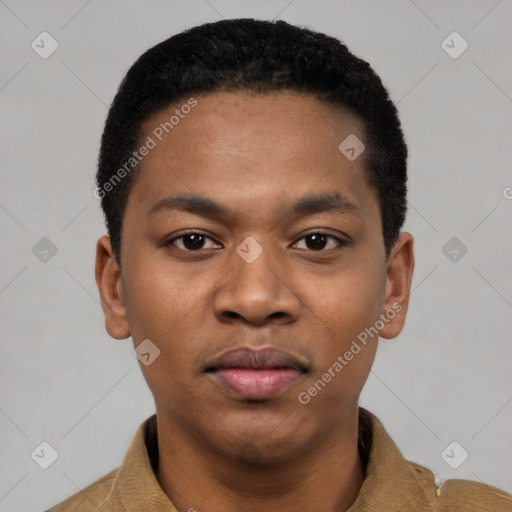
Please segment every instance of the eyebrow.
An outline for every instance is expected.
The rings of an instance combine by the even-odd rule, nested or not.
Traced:
[[[333,211],[340,213],[345,213],[349,211],[358,211],[358,208],[347,198],[337,193],[330,195],[327,194],[306,196],[300,199],[292,208],[291,212],[293,216],[304,216]]]
[[[229,213],[227,209],[214,201],[208,198],[192,195],[175,195],[164,198],[153,206],[148,212],[148,216],[151,216],[157,212],[163,210],[177,210],[208,217],[220,217]]]
[[[182,211],[206,217],[218,217],[227,216],[231,213],[229,209],[209,198],[193,195],[173,195],[165,198],[156,203],[148,212],[149,217],[160,211],[165,210],[175,210]],[[288,211],[287,216],[300,217],[333,211],[339,213],[345,213],[359,210],[349,199],[337,193],[333,194],[310,195],[300,198]]]

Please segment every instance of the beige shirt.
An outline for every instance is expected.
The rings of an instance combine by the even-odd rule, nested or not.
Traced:
[[[441,485],[436,485],[432,472],[422,466],[406,461],[378,419],[366,410],[360,408],[359,419],[359,447],[363,462],[367,461],[365,479],[355,502],[348,512],[408,512],[412,511],[463,512],[512,512],[512,495],[485,484],[461,480],[449,480]],[[139,427],[125,456],[122,466],[110,473],[47,512],[178,512],[159,484],[151,464],[157,459],[156,416],[151,416]],[[205,509],[205,512],[218,512]]]

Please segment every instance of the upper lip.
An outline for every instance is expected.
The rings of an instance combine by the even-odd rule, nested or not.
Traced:
[[[218,357],[207,364],[206,371],[214,371],[220,369],[234,368],[255,369],[265,370],[266,369],[295,369],[305,373],[306,365],[288,352],[284,350],[271,347],[270,348],[256,349],[249,347],[238,347],[224,352]]]

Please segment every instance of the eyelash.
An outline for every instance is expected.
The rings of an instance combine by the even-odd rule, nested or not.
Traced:
[[[318,231],[319,232],[314,232],[304,235],[299,239],[291,245],[297,245],[299,241],[306,239],[308,237],[315,235],[321,235],[325,236],[330,240],[335,240],[337,244],[336,248],[340,248],[345,246],[347,242],[333,235],[326,233]],[[194,235],[200,235],[207,239],[216,243],[212,238],[200,232],[192,231],[183,234],[168,241],[165,245],[174,245],[176,248],[175,242],[182,239],[187,236]],[[199,252],[205,249],[203,248],[196,250],[192,250],[184,248],[177,247],[177,248],[186,252],[195,253],[201,253]],[[316,250],[304,248],[306,249],[298,249],[301,250],[307,250],[318,253],[325,252],[329,249]]]

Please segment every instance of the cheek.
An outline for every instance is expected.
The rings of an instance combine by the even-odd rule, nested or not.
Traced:
[[[148,259],[140,258],[145,263],[139,267],[131,266],[131,275],[139,277],[130,281],[126,289],[126,307],[133,340],[136,346],[147,338],[153,342],[160,352],[158,358],[149,366],[140,365],[144,376],[152,390],[158,392],[159,388],[180,390],[180,381],[189,387],[193,376],[194,363],[201,348],[198,344],[202,338],[205,322],[204,316],[207,297],[212,284],[204,274],[195,279],[188,275],[184,276],[183,272],[171,271],[168,265],[158,265]]]
[[[132,276],[139,276],[128,284],[126,296],[126,305],[132,336],[136,341],[147,338],[158,340],[166,344],[169,336],[179,329],[193,310],[201,304],[201,298],[206,294],[208,289],[205,284],[194,281],[193,284],[180,273],[167,268],[161,268],[156,265],[145,263],[143,267],[132,270]]]
[[[322,389],[322,401],[336,403],[343,397],[347,399],[357,397],[366,380],[375,356],[378,340],[378,334],[374,327],[381,312],[383,296],[383,282],[378,271],[373,273],[371,267],[366,267],[366,271],[360,273],[352,271],[341,272],[327,280],[324,286],[317,282],[317,286],[307,290],[311,320],[318,327],[307,331],[315,334],[316,356],[316,365],[310,381],[313,385],[320,379],[327,383],[324,392],[322,383],[318,383],[316,390]]]
[[[364,329],[375,323],[381,311],[384,297],[384,281],[378,272],[369,267],[359,270],[350,268],[336,274],[327,276],[321,281],[316,281],[309,286],[304,295],[308,305],[312,312],[326,328],[328,336],[347,342],[349,338],[354,338]],[[343,344],[337,348],[343,348]]]
[[[151,272],[141,271],[136,274],[143,276],[130,284],[127,295],[127,308],[132,337],[136,345],[147,339],[154,343],[160,352],[157,358],[149,365],[140,364],[141,371],[156,401],[163,407],[176,414],[190,406],[191,397],[196,396],[195,382],[193,372],[193,363],[196,357],[198,334],[201,328],[199,312],[203,304],[202,298],[208,289],[191,285],[178,273],[155,269]]]

